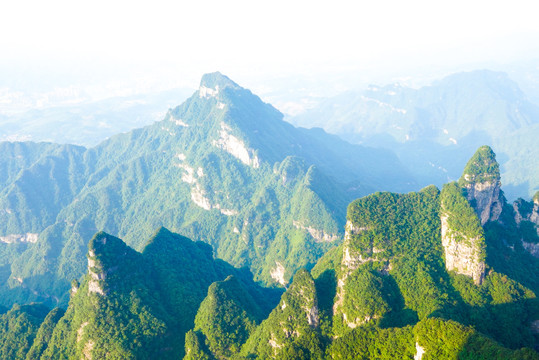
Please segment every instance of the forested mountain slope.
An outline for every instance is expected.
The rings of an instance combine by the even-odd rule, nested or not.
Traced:
[[[248,266],[257,279],[267,284],[287,284],[292,274],[302,266],[315,263],[320,256],[342,238],[346,204],[353,199],[376,190],[403,191],[414,187],[414,181],[392,152],[349,144],[320,130],[298,129],[282,120],[282,114],[220,73],[212,73],[202,78],[199,90],[183,104],[169,111],[163,120],[147,127],[116,136],[92,148],[29,143],[1,144],[8,150],[0,156],[0,166],[8,170],[1,181],[4,185],[0,197],[0,302],[8,306],[15,302],[45,301],[51,304],[67,304],[70,280],[80,278],[86,270],[85,259],[88,241],[98,230],[116,234],[136,249],[140,249],[157,227],[164,226],[191,238],[212,244],[218,257],[238,266]]]
[[[88,245],[86,276],[81,283],[72,282],[70,305],[65,312],[55,309],[49,314],[42,305],[16,306],[1,316],[0,351],[16,359],[179,359],[422,359],[538,359],[539,333],[537,329],[539,314],[537,271],[537,254],[539,215],[538,194],[530,203],[520,199],[512,206],[507,203],[500,188],[499,166],[491,149],[483,145],[469,161],[459,182],[447,183],[441,191],[433,186],[406,194],[379,192],[355,200],[348,206],[345,241],[325,254],[311,271],[299,269],[284,292],[258,286],[247,269],[240,270],[213,257],[211,246],[201,242],[195,242],[162,228],[146,243],[142,252],[135,251],[118,238],[102,232],[96,234]]]
[[[460,181],[445,185],[441,191],[433,186],[409,194],[376,193],[354,201],[349,205],[344,243],[328,252],[309,273],[303,270],[295,274],[294,280],[268,318],[259,325],[235,355],[227,358],[328,359],[538,359],[539,355],[532,348],[538,348],[537,320],[539,316],[537,269],[539,261],[534,253],[538,238],[537,204],[520,200],[513,206],[507,204],[500,189],[499,167],[491,149],[485,146],[480,148],[468,163]],[[195,332],[198,346],[188,341],[186,359],[205,358],[223,358],[215,349],[214,338],[202,328]]]

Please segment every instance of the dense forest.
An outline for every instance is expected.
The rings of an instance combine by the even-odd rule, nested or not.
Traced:
[[[519,199],[510,205],[502,192],[500,170],[494,150],[482,145],[467,163],[459,180],[410,192],[416,183],[392,152],[349,144],[320,130],[295,128],[282,120],[282,114],[223,75],[216,73],[204,76],[199,91],[156,124],[111,139],[93,148],[42,143],[0,143],[0,319],[0,359],[247,359],[539,359],[539,271],[539,191],[531,200]]]
[[[447,184],[441,191],[433,186],[405,194],[379,192],[354,200],[348,207],[344,241],[327,252],[314,267],[299,269],[286,289],[263,287],[256,283],[249,269],[238,269],[214,257],[211,245],[191,240],[161,227],[146,243],[141,252],[135,251],[118,238],[103,232],[97,233],[88,244],[87,271],[81,282],[72,281],[68,309],[49,309],[43,305],[15,305],[1,315],[0,353],[2,358],[25,359],[153,359],[268,359],[537,359],[539,304],[535,294],[539,289],[536,276],[538,261],[530,249],[539,242],[538,227],[539,203],[520,199],[514,206],[507,204],[501,192],[491,192],[486,184],[499,185],[499,173],[492,149],[482,146],[467,165],[461,181]],[[479,216],[487,209],[480,207],[484,194],[476,191],[472,200],[468,198],[473,187],[501,197],[486,203],[493,208],[500,202],[504,205],[500,214],[491,207],[491,218],[482,226]]]

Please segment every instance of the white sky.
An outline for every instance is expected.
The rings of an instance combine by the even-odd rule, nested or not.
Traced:
[[[0,4],[0,63],[5,73],[12,66],[49,71],[54,64],[83,73],[91,69],[117,69],[138,68],[140,73],[150,71],[197,82],[202,73],[219,70],[235,79],[264,74],[269,77],[301,71],[313,73],[343,69],[379,72],[403,68],[491,61],[504,62],[535,57],[539,54],[539,25],[536,2],[518,0],[506,1],[434,1],[403,0],[393,1],[233,1],[166,1],[156,0],[148,1],[7,0]]]

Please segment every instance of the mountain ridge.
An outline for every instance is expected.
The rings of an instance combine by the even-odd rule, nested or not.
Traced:
[[[539,177],[536,172],[534,138],[539,117],[539,106],[530,101],[515,82],[504,73],[484,70],[453,74],[417,89],[397,85],[371,86],[363,91],[352,92],[324,101],[319,107],[289,120],[297,126],[319,126],[354,143],[393,149],[401,161],[414,169],[417,180],[422,187],[432,183],[440,187],[446,182],[458,179],[462,168],[478,147],[486,143],[491,145],[499,155],[503,182],[509,199],[532,196],[539,187]],[[526,153],[518,149],[526,149]]]
[[[67,182],[58,177],[51,176],[50,188],[66,187],[65,196],[55,209],[36,204],[37,210],[24,217],[28,207],[24,204],[0,215],[13,217],[13,225],[0,230],[0,236],[8,237],[19,234],[36,242],[0,246],[0,253],[11,254],[2,258],[6,280],[2,288],[6,305],[27,299],[64,303],[68,300],[65,294],[73,278],[80,278],[87,269],[83,265],[87,242],[98,230],[116,234],[139,251],[144,245],[140,239],[149,238],[157,227],[164,226],[196,240],[202,240],[214,246],[218,256],[238,266],[247,266],[253,271],[257,280],[267,284],[287,283],[293,272],[301,266],[314,263],[321,254],[341,238],[345,204],[352,199],[376,189],[407,189],[414,186],[414,181],[392,152],[352,145],[318,130],[313,131],[298,129],[283,121],[283,114],[219,72],[202,77],[201,88],[182,104],[169,111],[164,119],[149,126],[112,137],[93,148],[77,148],[80,154],[76,158],[65,155],[69,146],[59,152],[66,160],[63,169],[69,175],[70,170],[82,173]],[[278,168],[292,157],[302,158],[305,165],[295,181],[283,182]],[[26,173],[27,163],[19,163],[19,170],[13,169],[12,179],[35,185],[37,180]],[[54,174],[48,166],[41,166],[39,176]],[[54,166],[46,152],[41,162]],[[37,151],[38,145],[26,144],[31,147]]]

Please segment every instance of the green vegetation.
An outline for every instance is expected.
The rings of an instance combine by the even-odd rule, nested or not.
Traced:
[[[22,306],[16,305],[5,314],[0,315],[0,359],[26,359],[38,332],[40,325],[46,317],[49,309],[42,305],[34,304],[36,305],[26,305]]]
[[[539,355],[531,349],[525,349],[513,351],[502,347],[497,343],[473,330],[453,321],[445,321],[435,318],[431,318],[418,323],[414,329],[414,333],[417,343],[426,350],[425,359],[515,359],[539,359]]]
[[[0,182],[0,235],[39,234],[38,243],[25,243],[17,249],[0,247],[0,278],[0,292],[0,303],[9,307],[15,302],[42,301],[53,306],[65,306],[70,298],[67,294],[71,280],[83,278],[88,240],[98,231],[116,234],[137,250],[142,250],[147,239],[161,226],[212,245],[218,257],[238,267],[249,267],[257,280],[272,287],[278,283],[270,275],[278,261],[285,269],[284,281],[289,281],[295,271],[304,266],[312,267],[321,256],[342,239],[346,205],[354,198],[364,195],[373,189],[407,189],[414,182],[391,152],[349,144],[320,130],[298,129],[283,121],[281,113],[218,72],[203,77],[201,85],[211,89],[219,85],[219,91],[211,95],[197,92],[182,104],[169,111],[163,120],[147,127],[112,137],[97,146],[87,149],[75,146],[33,143],[2,145],[6,152],[0,155],[0,170],[5,169]]]
[[[415,348],[413,342],[412,327],[382,329],[372,326],[365,326],[353,330],[333,342],[327,350],[327,359],[334,359],[366,360],[375,359],[386,360],[399,359],[412,359],[415,353]]]
[[[308,272],[302,269],[297,272],[290,287],[283,295],[278,305],[270,314],[268,318],[261,323],[242,348],[241,355],[250,358],[266,359],[270,358],[285,359],[323,359],[323,346],[320,335],[319,326],[320,322],[318,308],[318,302],[314,280]]]
[[[470,240],[474,240],[474,246],[479,247],[480,261],[483,261],[485,257],[485,247],[484,232],[479,220],[469,202],[467,201],[457,183],[453,182],[443,186],[441,194],[441,200],[443,216],[445,216],[451,236],[459,242],[464,240],[468,242],[467,245],[471,246]]]
[[[500,181],[500,172],[498,162],[496,161],[495,154],[489,146],[484,145],[479,148],[465,166],[462,177],[458,180],[459,186],[464,187],[469,184],[474,183],[480,183],[489,182],[494,183]]]
[[[27,360],[38,359],[41,357],[44,351],[47,347],[52,337],[52,334],[57,323],[63,316],[65,312],[64,310],[59,308],[55,308],[47,315],[39,328],[37,332],[34,340],[32,346],[28,352],[26,358]]]
[[[360,267],[349,275],[344,286],[344,292],[343,313],[346,314],[348,321],[356,323],[363,323],[375,319],[380,319],[391,309],[389,305],[386,293],[388,291],[384,287],[384,279],[376,272],[372,272]]]
[[[9,156],[0,154],[0,168],[7,169],[0,182],[6,185],[0,195],[4,235],[41,233],[36,243],[0,243],[0,301],[7,305],[19,300],[43,300],[49,303],[69,304],[65,311],[36,304],[0,309],[0,358],[38,359],[256,359],[411,359],[424,349],[424,359],[518,359],[537,359],[538,336],[531,325],[538,319],[539,263],[528,249],[539,242],[534,204],[521,200],[513,207],[504,202],[500,220],[487,223],[484,229],[463,193],[464,181],[499,181],[499,168],[491,148],[481,147],[468,164],[462,181],[445,185],[441,192],[433,185],[407,195],[381,191],[350,202],[346,214],[348,237],[341,243],[345,222],[344,209],[361,180],[359,195],[364,195],[370,186],[398,171],[384,167],[372,169],[364,167],[388,157],[376,151],[347,145],[319,131],[298,130],[283,122],[281,113],[218,73],[203,77],[202,85],[212,88],[219,85],[219,94],[197,94],[170,112],[162,122],[112,139],[92,149],[46,145],[5,146]],[[483,283],[477,285],[470,277],[446,270],[441,232],[443,220],[458,243],[474,240],[486,269]],[[241,156],[223,144],[227,139],[243,146]],[[286,291],[262,287],[254,281],[276,286],[277,281],[287,284]],[[31,152],[27,161],[11,159],[21,152]],[[43,189],[31,186],[46,172]],[[35,208],[31,206],[32,190],[38,192]],[[380,186],[398,186],[394,179]]]
[[[213,283],[208,290],[208,295],[201,304],[195,319],[195,331],[198,331],[205,336],[207,345],[210,351],[218,358],[229,357],[233,354],[238,353],[242,344],[244,343],[255,328],[256,324],[262,320],[263,312],[259,307],[255,300],[243,287],[240,281],[233,276],[229,276],[225,281]]]
[[[236,269],[221,261],[213,259],[212,250],[207,244],[195,242],[162,228],[150,240],[142,253],[136,252],[119,239],[102,232],[96,234],[89,244],[89,263],[88,274],[76,291],[64,316],[55,327],[47,347],[43,352],[42,359],[79,358],[91,353],[93,357],[115,359],[148,359],[157,358],[168,359],[182,357],[186,342],[185,334],[195,326],[195,317],[211,283],[232,275],[224,283],[233,285],[229,291],[235,296],[242,296],[242,305],[246,304],[246,298],[254,296],[261,299],[260,306],[255,304],[257,320],[266,315],[276,302],[276,292],[263,290],[252,281],[252,275],[245,271]],[[211,310],[211,295],[202,306],[200,312],[202,320]],[[206,334],[210,340],[220,344],[225,340],[210,329]],[[221,308],[217,307],[220,316],[228,312],[228,307]],[[237,307],[239,321],[243,321],[243,311]],[[247,322],[248,330],[252,330],[254,324]],[[244,293],[236,294],[238,288],[244,289]]]

